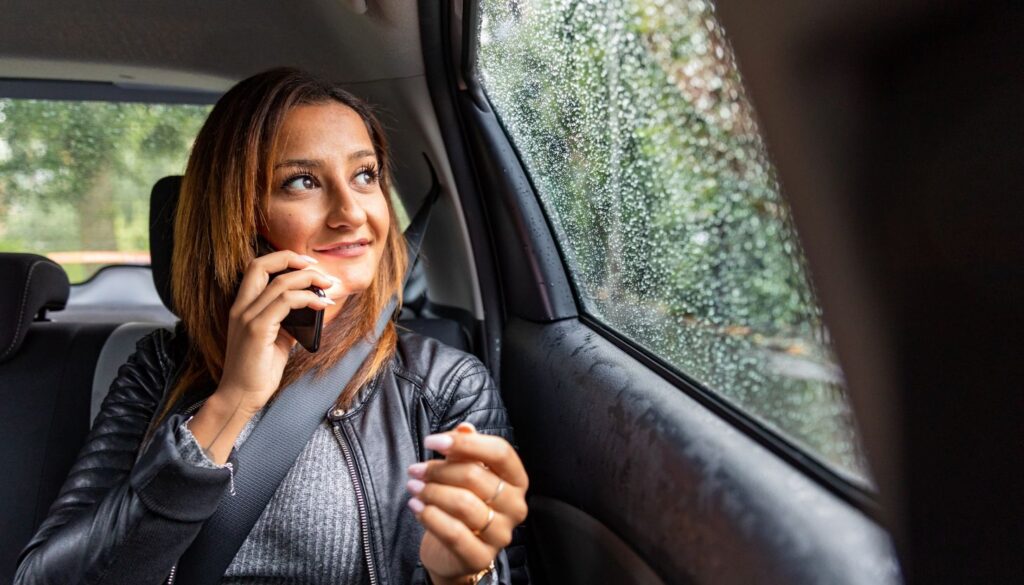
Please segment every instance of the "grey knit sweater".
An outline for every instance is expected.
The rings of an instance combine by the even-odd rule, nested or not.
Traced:
[[[308,585],[364,584],[369,582],[364,559],[357,505],[352,483],[341,450],[332,433],[329,422],[325,419],[280,485],[230,565],[221,583],[255,585],[287,584]],[[178,430],[178,446],[185,459],[199,466],[218,467],[203,452],[185,423]],[[236,448],[244,442],[264,411],[260,411],[246,426],[235,442]]]

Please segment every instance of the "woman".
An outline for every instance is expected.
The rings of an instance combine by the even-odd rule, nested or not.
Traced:
[[[224,497],[233,497],[232,449],[240,447],[276,393],[308,370],[333,365],[355,342],[366,336],[389,299],[400,294],[407,258],[388,195],[389,155],[382,127],[364,102],[299,70],[276,69],[242,81],[220,99],[197,137],[184,178],[176,218],[172,282],[174,303],[183,323],[174,336],[162,330],[143,339],[116,379],[84,447],[50,513],[22,555],[15,583],[161,583]],[[526,517],[527,476],[509,440],[512,433],[499,395],[484,366],[473,357],[421,336],[397,332],[392,322],[319,428],[275,493],[226,572],[222,583],[454,583],[510,582],[513,573],[526,577],[525,567],[510,567],[506,551],[514,528]],[[322,350],[306,353],[280,325],[291,309],[325,310]],[[256,257],[258,235],[279,251]],[[326,299],[306,290],[312,285],[325,289]],[[430,450],[445,457],[421,462]]]

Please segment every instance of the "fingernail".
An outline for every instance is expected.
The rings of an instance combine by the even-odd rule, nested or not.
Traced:
[[[317,264],[318,260],[310,256],[306,255],[300,255],[300,258],[310,263]]]
[[[341,283],[341,279],[340,278],[333,275],[327,274],[326,276],[331,280],[336,283]]]
[[[425,506],[419,499],[415,498],[411,498],[408,502],[408,506],[414,513],[419,514],[423,511]]]
[[[407,483],[407,489],[413,494],[418,495],[422,491],[425,486],[424,482],[417,479],[410,479]]]
[[[451,447],[453,443],[453,439],[450,435],[444,434],[436,434],[427,436],[424,440],[424,447],[427,449],[442,452]]]
[[[421,462],[410,465],[408,469],[408,475],[415,478],[422,479],[425,475],[427,465],[425,462]]]
[[[336,305],[336,302],[329,298],[325,297],[321,299],[324,302],[329,305]]]

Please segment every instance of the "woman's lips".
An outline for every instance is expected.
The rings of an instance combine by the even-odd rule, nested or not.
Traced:
[[[354,243],[342,244],[329,248],[314,250],[319,254],[333,257],[348,258],[361,256],[367,252],[370,247],[370,241],[362,240]]]

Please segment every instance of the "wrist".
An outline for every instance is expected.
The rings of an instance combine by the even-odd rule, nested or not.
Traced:
[[[225,386],[221,386],[209,397],[189,421],[188,427],[203,453],[213,462],[218,465],[225,464],[230,455],[235,441],[246,424],[259,409],[253,407],[245,401],[243,392],[230,390]]]
[[[254,404],[252,394],[236,386],[222,383],[207,400],[203,406],[204,410],[207,406],[216,417],[227,420],[239,415],[247,420],[256,414],[262,408],[264,404]]]

